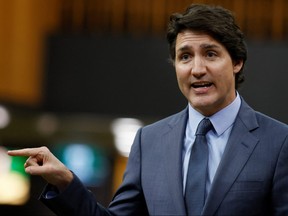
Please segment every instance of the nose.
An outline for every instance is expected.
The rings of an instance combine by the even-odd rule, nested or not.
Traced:
[[[195,56],[193,60],[191,71],[191,74],[196,77],[200,77],[204,75],[206,73],[206,69],[205,62],[200,56]]]

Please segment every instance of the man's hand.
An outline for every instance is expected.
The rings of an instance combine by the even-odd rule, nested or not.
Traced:
[[[73,175],[71,171],[59,160],[53,155],[47,147],[40,147],[38,148],[29,148],[17,150],[12,150],[8,151],[8,155],[13,156],[24,156],[28,157],[24,165],[25,170],[28,174],[41,176],[49,183],[57,187],[61,192],[65,189],[73,179]]]

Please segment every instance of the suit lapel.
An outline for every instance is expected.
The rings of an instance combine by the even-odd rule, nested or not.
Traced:
[[[169,186],[170,187],[166,189],[169,190],[175,207],[180,215],[185,215],[185,207],[183,195],[182,176],[182,154],[184,135],[186,127],[187,117],[187,108],[184,111],[170,122],[168,131],[163,135],[162,140],[163,153],[165,154],[165,159],[166,167],[165,165],[167,180]]]
[[[238,117],[237,117],[225,150],[218,168],[212,184],[210,192],[203,210],[203,215],[213,215],[216,211],[225,197],[234,182],[252,153],[255,147],[259,140],[251,134],[250,130],[251,131],[258,127],[258,126],[254,111],[242,100],[242,105],[239,112]]]

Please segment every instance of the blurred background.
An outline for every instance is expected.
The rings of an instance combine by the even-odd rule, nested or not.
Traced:
[[[22,166],[27,158],[17,157],[11,158],[6,155],[6,150],[47,145],[53,153],[81,178],[84,183],[96,194],[97,198],[104,206],[108,204],[121,181],[132,141],[138,128],[183,109],[188,104],[178,89],[174,69],[168,62],[168,47],[165,40],[166,23],[171,13],[182,11],[191,3],[209,3],[223,6],[235,12],[237,21],[246,35],[248,47],[248,59],[246,67],[246,81],[239,91],[254,108],[288,124],[287,108],[288,90],[287,81],[288,77],[287,44],[288,33],[288,1],[282,0],[114,0],[0,0],[0,209],[1,215],[55,215],[37,200],[45,183],[40,177],[26,175]]]

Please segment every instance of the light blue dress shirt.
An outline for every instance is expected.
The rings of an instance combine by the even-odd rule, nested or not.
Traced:
[[[233,102],[223,109],[211,116],[209,118],[212,124],[213,124],[214,130],[210,130],[206,135],[208,146],[209,151],[208,168],[208,176],[206,184],[206,195],[209,193],[217,168],[219,164],[227,143],[229,137],[236,117],[240,108],[241,104],[241,100],[238,92],[237,95]],[[186,129],[183,150],[182,154],[183,164],[183,195],[185,192],[185,187],[186,183],[188,166],[190,157],[191,150],[195,139],[195,135],[197,127],[200,121],[206,117],[197,111],[189,104],[189,114]]]

